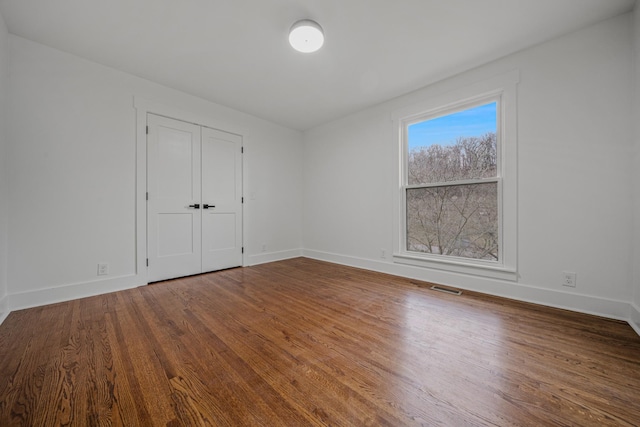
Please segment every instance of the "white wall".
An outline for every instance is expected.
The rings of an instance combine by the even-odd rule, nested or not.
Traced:
[[[309,256],[471,289],[626,319],[632,292],[632,243],[631,160],[632,142],[631,93],[632,22],[630,14],[618,17],[491,63],[410,94],[306,132],[304,136],[304,165],[305,183],[303,221],[305,255]],[[394,193],[398,180],[394,175],[393,154],[397,147],[391,121],[393,111],[422,101],[433,95],[514,70],[520,69],[518,92],[518,211],[518,283],[504,282],[393,264],[389,258],[381,259],[381,250],[392,253]],[[578,272],[576,290],[560,286],[562,270]]]
[[[0,322],[2,322],[8,313],[7,298],[7,281],[8,209],[9,189],[8,184],[7,139],[6,124],[8,65],[8,32],[2,16],[0,14]]]
[[[637,3],[633,12],[634,26],[634,33],[633,37],[634,47],[634,74],[635,82],[633,120],[635,124],[635,142],[633,187],[634,213],[634,249],[632,262],[634,266],[633,285],[634,283],[634,305],[631,311],[631,315],[632,325],[640,335],[640,3]]]
[[[9,120],[9,173],[11,185],[9,203],[9,256],[8,285],[11,309],[31,306],[139,285],[146,282],[144,273],[136,274],[136,114],[133,97],[212,119],[222,129],[241,132],[245,138],[245,190],[255,196],[245,204],[245,258],[249,263],[299,254],[301,245],[301,134],[243,113],[238,112],[15,36],[10,35]],[[110,275],[102,281],[97,279],[97,265],[100,261],[109,263]],[[268,252],[262,253],[262,244],[267,244]]]

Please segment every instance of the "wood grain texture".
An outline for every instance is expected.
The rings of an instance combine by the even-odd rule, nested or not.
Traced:
[[[14,312],[0,325],[0,426],[48,426],[330,426],[640,426],[640,339],[626,323],[467,292],[458,297],[432,291],[421,282],[302,258],[174,280],[121,292]]]

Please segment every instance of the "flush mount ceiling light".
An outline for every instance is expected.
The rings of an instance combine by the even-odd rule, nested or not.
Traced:
[[[324,36],[322,28],[319,24],[311,20],[306,19],[298,21],[291,27],[289,35],[289,41],[292,47],[298,51],[305,53],[309,53],[314,52],[321,48],[324,42]]]

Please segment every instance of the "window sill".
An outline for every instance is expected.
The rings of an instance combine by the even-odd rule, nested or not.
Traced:
[[[511,281],[517,281],[517,270],[508,268],[501,265],[478,262],[471,262],[458,258],[439,259],[406,253],[393,254],[393,262],[400,264],[435,269],[449,272],[465,274],[475,276],[487,277]]]

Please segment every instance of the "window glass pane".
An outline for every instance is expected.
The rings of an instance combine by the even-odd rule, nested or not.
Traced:
[[[406,189],[407,207],[407,251],[498,261],[498,225],[497,182],[411,189]]]
[[[408,185],[414,185],[493,177],[497,175],[497,143],[496,139],[497,123],[497,102],[487,104],[410,125],[407,130],[408,144]]]

